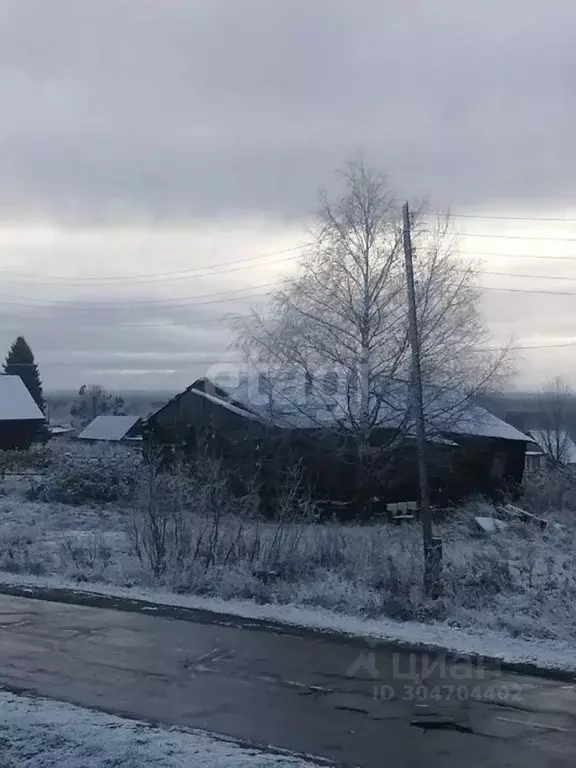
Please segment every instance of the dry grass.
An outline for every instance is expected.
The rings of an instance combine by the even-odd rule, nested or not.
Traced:
[[[569,508],[574,491],[567,476],[564,488],[546,488],[543,479],[527,487],[522,505],[563,523],[565,527],[550,525],[546,532],[522,523],[511,524],[506,534],[482,535],[475,529],[474,514],[489,515],[495,511],[479,502],[469,504],[437,528],[444,542],[444,597],[430,604],[422,596],[421,532],[418,525],[344,525],[334,522],[317,523],[293,476],[279,499],[277,521],[267,523],[258,518],[254,493],[239,499],[230,492],[228,481],[216,463],[206,462],[192,474],[178,470],[166,474],[150,463],[137,480],[139,492],[130,504],[81,506],[26,501],[13,492],[0,505],[0,570],[26,574],[55,575],[80,582],[107,583],[122,586],[157,586],[179,592],[327,608],[350,615],[401,619],[441,619],[460,627],[503,630],[512,635],[570,639],[576,630],[576,524]],[[561,509],[552,508],[556,492],[564,502]]]

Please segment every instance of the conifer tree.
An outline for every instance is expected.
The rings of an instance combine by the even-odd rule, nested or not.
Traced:
[[[19,375],[30,393],[40,409],[44,412],[46,404],[43,394],[43,388],[39,373],[38,366],[36,362],[31,348],[24,338],[19,336],[12,345],[9,351],[4,364],[4,374]]]

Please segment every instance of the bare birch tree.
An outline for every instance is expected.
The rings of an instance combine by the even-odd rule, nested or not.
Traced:
[[[540,424],[540,429],[537,434],[539,444],[546,454],[548,462],[554,467],[562,466],[568,462],[571,442],[568,433],[568,422],[569,406],[572,394],[570,389],[561,377],[555,377],[546,383],[538,392],[538,400]]]
[[[237,328],[240,347],[253,365],[286,391],[284,378],[287,374],[298,382],[290,405],[322,423],[328,411],[331,423],[353,438],[361,460],[369,451],[370,435],[383,423],[395,425],[397,436],[410,431],[405,384],[410,375],[405,269],[402,249],[401,206],[390,192],[384,175],[368,168],[361,160],[346,164],[342,173],[345,188],[342,197],[334,203],[324,193],[311,246],[303,257],[297,272],[274,294],[266,312],[241,320]],[[430,218],[420,206],[413,222],[413,243],[422,372],[427,391],[426,406],[430,429],[447,432],[469,398],[489,385],[502,370],[505,352],[489,352],[489,337],[479,309],[478,267],[458,257],[448,217]],[[447,388],[459,397],[446,396]]]

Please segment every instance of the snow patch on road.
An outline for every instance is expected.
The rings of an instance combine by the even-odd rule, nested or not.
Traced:
[[[489,630],[472,632],[446,623],[400,622],[385,618],[369,619],[348,616],[318,608],[314,609],[290,605],[258,604],[252,601],[173,594],[152,589],[83,584],[80,590],[77,583],[56,577],[37,577],[0,573],[0,584],[72,590],[97,595],[145,601],[159,605],[202,610],[249,619],[255,619],[358,637],[365,637],[367,641],[374,640],[432,647],[467,656],[482,656],[514,664],[532,664],[544,669],[563,670],[576,673],[576,657],[573,643],[556,640],[543,640],[519,637],[513,638],[508,635]]]
[[[311,768],[320,761],[277,751],[273,753],[244,746],[230,739],[194,729],[161,728],[50,700],[21,697],[2,692],[0,696],[0,734],[1,752],[0,763],[11,768],[46,768],[53,765],[62,768],[107,768],[120,765],[124,768],[246,768]]]

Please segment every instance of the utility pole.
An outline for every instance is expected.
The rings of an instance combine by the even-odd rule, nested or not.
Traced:
[[[433,536],[429,481],[426,457],[426,435],[420,355],[419,334],[415,291],[409,203],[403,205],[403,240],[405,259],[409,320],[409,334],[412,362],[412,373],[410,382],[412,406],[415,421],[418,469],[421,507],[420,512],[423,531],[424,575],[424,591],[429,596],[438,596],[440,586],[441,550],[441,542]]]

